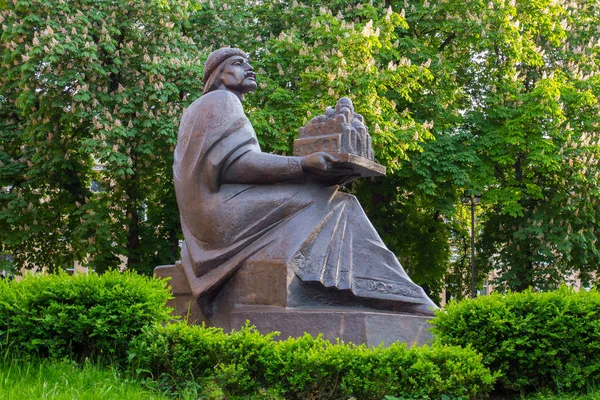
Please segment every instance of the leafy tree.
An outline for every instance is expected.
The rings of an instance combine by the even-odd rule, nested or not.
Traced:
[[[144,270],[176,258],[179,223],[170,174],[177,121],[183,106],[199,96],[201,63],[213,49],[230,44],[248,50],[259,76],[259,91],[247,97],[245,107],[265,150],[290,155],[297,129],[343,96],[350,97],[370,128],[377,159],[389,168],[386,179],[357,181],[349,190],[356,194],[386,243],[395,252],[413,279],[437,297],[445,280],[452,283],[456,295],[466,295],[470,281],[468,236],[469,214],[460,202],[464,189],[482,192],[482,204],[478,212],[478,281],[496,269],[501,287],[548,289],[575,273],[587,283],[596,272],[600,254],[596,245],[599,216],[598,153],[599,86],[600,6],[595,0],[523,0],[363,1],[321,0],[253,2],[242,0],[113,2],[109,4],[82,0],[52,3],[22,0],[0,3],[3,54],[0,69],[0,186],[8,188],[0,194],[3,250],[14,254],[18,264],[31,260],[40,265],[63,265],[84,257],[98,269],[117,262],[117,254],[127,255],[130,266]],[[93,195],[88,187],[93,180],[102,183],[107,191]],[[96,162],[106,166],[105,171],[92,171]]]
[[[484,210],[483,232],[480,241],[482,259],[487,261],[487,267],[498,270],[500,286],[520,290],[531,286],[543,290],[555,288],[572,274],[580,277],[584,284],[589,283],[600,262],[600,252],[596,245],[600,212],[597,158],[599,154],[599,88],[598,84],[600,36],[596,28],[600,15],[600,5],[593,1],[556,2],[548,0],[536,2],[496,1],[472,9],[471,19],[477,19],[480,12],[486,15],[479,32],[481,40],[475,42],[473,80],[478,82],[473,93],[473,106],[466,116],[465,127],[473,136],[473,144],[483,163],[472,179],[485,189],[483,196],[488,206]]]
[[[550,289],[571,276],[579,276],[584,284],[591,282],[598,265],[597,231],[598,227],[598,147],[598,30],[594,26],[600,15],[598,2],[528,1],[455,1],[425,2],[393,3],[405,9],[412,45],[406,52],[417,55],[424,54],[432,60],[430,67],[434,80],[432,87],[411,105],[416,115],[433,114],[435,142],[424,142],[422,153],[410,154],[401,171],[407,178],[405,187],[417,186],[415,192],[435,203],[435,210],[441,211],[455,234],[451,236],[455,257],[450,260],[449,280],[465,294],[465,278],[471,277],[466,268],[465,230],[453,227],[468,226],[468,219],[456,212],[462,189],[481,191],[483,195],[481,213],[482,228],[478,237],[477,280],[494,268],[499,277],[495,283],[518,291],[531,286],[541,289]],[[444,199],[452,201],[454,206],[444,208]]]
[[[178,217],[169,173],[179,117],[189,93],[198,93],[200,72],[193,42],[180,33],[188,11],[182,1],[62,1],[20,0],[0,3],[1,12],[0,113],[0,186],[5,188],[0,197],[3,251],[13,253],[16,264],[54,268],[67,267],[75,260],[84,260],[98,271],[119,264],[119,255],[127,256],[128,267],[148,271],[158,263],[171,262],[177,258]],[[106,189],[98,194],[90,191],[92,181],[99,182]],[[95,165],[105,166],[95,171]]]

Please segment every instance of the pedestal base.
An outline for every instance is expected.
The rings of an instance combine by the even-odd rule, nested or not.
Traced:
[[[227,332],[242,327],[248,319],[263,335],[275,331],[280,332],[279,340],[302,336],[305,332],[315,336],[322,334],[324,338],[333,342],[339,339],[347,343],[365,344],[369,346],[388,345],[396,341],[405,342],[410,345],[423,345],[432,338],[428,330],[431,317],[427,316],[371,309],[351,302],[351,298],[345,298],[343,292],[336,292],[337,303],[332,302],[309,285],[300,290],[299,285],[304,285],[282,262],[275,260],[248,260],[227,283],[214,300],[213,305],[206,315],[201,311],[197,301],[193,296],[181,264],[157,267],[154,274],[159,277],[171,277],[171,284],[174,297],[168,304],[174,308],[174,314],[187,318],[188,323],[201,323],[222,328]]]
[[[180,261],[173,265],[169,265],[159,266],[154,269],[154,275],[159,278],[170,278],[170,284],[172,293],[174,298],[166,302],[167,306],[173,308],[173,315],[181,318],[192,324],[200,324],[208,321],[202,313],[198,304],[192,293],[190,286],[184,273]]]
[[[230,312],[230,329],[239,329],[248,319],[261,333],[265,334],[275,331],[281,332],[278,339],[284,340],[290,337],[301,337],[305,332],[315,336],[322,334],[324,338],[334,343],[338,339],[346,343],[363,344],[370,346],[377,346],[383,343],[386,347],[395,341],[406,342],[409,346],[416,345],[422,345],[428,342],[432,337],[428,330],[430,317],[359,310],[321,309],[284,309],[277,307],[263,307],[241,306]]]

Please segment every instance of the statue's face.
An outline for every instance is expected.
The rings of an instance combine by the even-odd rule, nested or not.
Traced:
[[[221,75],[221,83],[228,89],[243,94],[255,90],[257,86],[256,81],[256,75],[248,60],[241,56],[233,56],[226,60]]]

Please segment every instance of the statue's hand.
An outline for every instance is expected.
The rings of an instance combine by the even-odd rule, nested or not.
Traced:
[[[302,168],[313,176],[319,180],[332,184],[344,184],[350,181],[356,177],[353,173],[351,169],[341,167],[335,164],[339,162],[339,161],[336,157],[325,152],[317,152],[304,157],[301,161]]]
[[[304,157],[301,161],[301,165],[303,170],[319,174],[319,175],[326,171],[330,168],[332,164],[339,161],[337,158],[325,152],[317,152]]]

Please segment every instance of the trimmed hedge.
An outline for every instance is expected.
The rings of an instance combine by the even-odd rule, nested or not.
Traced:
[[[347,399],[352,396],[360,400],[380,399],[387,395],[395,395],[407,398],[440,398],[444,395],[453,398],[475,398],[483,396],[491,390],[494,379],[488,369],[482,366],[480,356],[472,350],[449,346],[417,347],[408,349],[405,344],[395,344],[386,348],[378,348],[330,343],[322,338],[309,336],[277,342],[269,335],[260,335],[254,328],[247,326],[228,335],[219,329],[185,325],[181,323],[147,329],[133,341],[131,349],[132,368],[159,381],[167,380],[169,385],[184,387],[188,381],[196,381],[200,385],[216,381],[228,398],[253,396],[269,388],[269,393],[289,399]]]
[[[407,398],[475,398],[485,396],[493,386],[494,378],[488,369],[482,365],[480,356],[474,350],[442,345],[408,349],[403,343],[381,348],[338,344],[334,345],[321,338],[304,337],[278,342],[273,340],[273,335],[261,335],[250,325],[226,335],[221,329],[189,326],[184,323],[163,324],[171,319],[171,310],[164,305],[170,296],[166,281],[114,271],[101,275],[29,275],[19,282],[0,281],[0,351],[43,357],[83,359],[118,362],[151,387],[174,390],[180,395],[192,393],[192,397],[242,399],[362,399],[380,399],[388,394]]]
[[[470,346],[482,354],[484,364],[501,374],[498,384],[499,388],[518,391],[549,390],[557,392],[581,390],[600,383],[600,293],[595,290],[575,292],[569,288],[564,287],[555,292],[537,293],[529,291],[504,295],[496,294],[448,304],[445,310],[437,311],[433,322],[433,332],[439,344]]]
[[[217,379],[219,385],[231,394],[238,395],[255,392],[266,386],[266,367],[275,356],[272,335],[263,336],[254,329],[247,327],[227,335],[221,329],[187,325],[183,322],[148,328],[132,342],[130,349],[130,360],[135,373],[140,371],[158,381],[168,380],[179,388],[185,387],[188,381],[198,381],[204,383]]]
[[[99,276],[95,274],[70,276],[64,273],[50,275],[40,274],[29,274],[20,281],[0,280],[0,350],[30,354],[42,357],[71,357],[77,359],[105,357],[115,361],[125,360],[130,341],[141,332],[144,327],[169,320],[171,310],[164,305],[171,295],[165,280],[152,279],[131,273],[121,273],[114,271]]]

